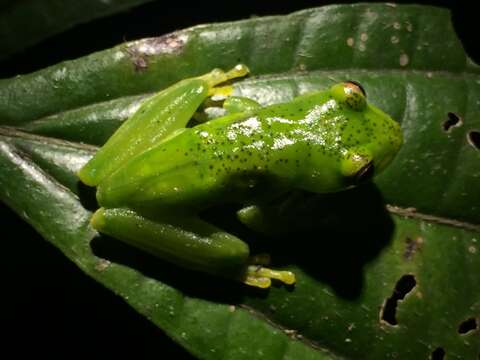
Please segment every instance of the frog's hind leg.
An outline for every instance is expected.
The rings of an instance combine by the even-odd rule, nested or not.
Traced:
[[[189,269],[197,270],[228,278],[236,279],[248,285],[265,288],[270,286],[270,279],[278,279],[290,285],[296,280],[291,272],[271,270],[262,266],[270,260],[266,256],[259,256],[249,257],[249,248],[246,243],[234,236],[196,217],[190,216],[179,216],[162,219],[160,218],[153,220],[140,215],[132,210],[119,208],[113,209],[100,208],[93,216],[91,222],[93,228],[152,254],[162,259]]]
[[[159,141],[170,135],[177,130],[185,127],[199,107],[205,100],[214,87],[228,80],[248,74],[248,68],[244,65],[237,65],[232,70],[225,72],[219,69],[215,69],[204,75],[183,80],[157,93],[143,101],[138,110],[117,129],[107,142],[79,172],[80,179],[86,184],[92,186],[97,186],[100,182],[111,174],[133,157],[141,153]]]
[[[178,216],[147,218],[130,209],[118,208],[110,209],[100,208],[93,216],[91,222],[92,227],[99,231],[152,254],[162,259],[189,269],[197,270],[230,278],[236,278],[242,275],[249,258],[249,249],[248,245],[236,237],[194,216]]]

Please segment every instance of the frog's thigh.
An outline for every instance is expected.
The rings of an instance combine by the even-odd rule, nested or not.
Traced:
[[[179,217],[163,221],[152,221],[141,216],[132,210],[124,209],[108,209],[100,208],[91,219],[92,226],[100,232],[105,233],[134,246],[142,249],[165,260],[190,269],[198,270],[229,278],[233,278],[252,286],[263,287],[270,287],[270,279],[277,279],[291,285],[295,281],[295,276],[289,271],[276,271],[253,264],[258,258],[256,257],[249,258],[249,250],[248,245],[236,237],[210,224],[195,217]]]
[[[101,181],[119,168],[134,156],[143,152],[153,144],[166,138],[179,129],[184,128],[200,105],[208,96],[211,89],[221,83],[248,73],[248,69],[242,65],[238,65],[227,73],[219,69],[215,69],[208,73],[199,77],[183,80],[143,101],[138,110],[122,124],[107,142],[79,172],[80,179],[86,184],[92,186],[97,186]]]
[[[236,237],[221,230],[195,217],[184,217],[153,221],[142,216],[132,210],[119,208],[113,209],[100,208],[93,216],[91,222],[93,227],[99,231],[110,235],[131,245],[142,249],[165,260],[187,268],[198,270],[226,277],[240,277],[248,264],[249,252],[248,245]]]

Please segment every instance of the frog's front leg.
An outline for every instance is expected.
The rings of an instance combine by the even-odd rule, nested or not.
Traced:
[[[236,279],[249,285],[264,288],[270,287],[271,279],[277,279],[287,284],[293,284],[295,280],[294,274],[288,271],[275,271],[262,266],[265,262],[263,257],[250,257],[248,245],[236,237],[216,227],[193,216],[163,217],[154,220],[145,218],[134,211],[122,208],[112,209],[100,208],[91,219],[92,226],[100,232],[105,233],[172,263],[188,268],[217,275],[222,277]]]
[[[247,115],[254,112],[263,106],[256,101],[246,97],[236,96],[232,96],[233,89],[230,85],[225,87],[213,88],[213,98],[217,95],[227,98],[220,101],[211,100],[206,102],[206,109],[200,112],[194,113],[194,119],[199,123],[203,123],[228,114],[237,114],[241,113]],[[220,108],[218,103],[222,103]],[[205,113],[207,109],[208,113]]]

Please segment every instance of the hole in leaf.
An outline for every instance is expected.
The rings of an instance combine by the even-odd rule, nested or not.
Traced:
[[[454,113],[450,112],[448,112],[447,114],[447,118],[448,119],[443,122],[442,127],[445,132],[449,132],[453,129],[451,128],[460,127],[463,123],[461,117]]]
[[[431,360],[443,360],[445,357],[445,352],[443,348],[439,347],[432,352],[431,356]]]
[[[464,321],[460,324],[458,329],[458,333],[463,334],[465,334],[469,332],[477,329],[477,322],[475,318],[470,318]]]
[[[467,139],[471,146],[472,146],[478,150],[480,150],[480,132],[478,131],[470,131],[467,135]]]
[[[391,325],[396,325],[399,323],[396,319],[396,312],[398,301],[403,299],[416,285],[416,281],[414,275],[408,274],[402,276],[398,281],[391,297],[387,299],[381,313],[381,319]]]

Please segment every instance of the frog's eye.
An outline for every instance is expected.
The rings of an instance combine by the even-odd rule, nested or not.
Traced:
[[[331,93],[339,102],[344,104],[353,110],[360,111],[364,109],[366,105],[366,93],[362,86],[358,83],[353,81],[347,81],[334,85],[331,89]]]
[[[349,80],[345,82],[345,85],[349,87],[354,91],[359,92],[361,92],[366,99],[367,95],[365,90],[361,84],[357,82],[352,80]]]

